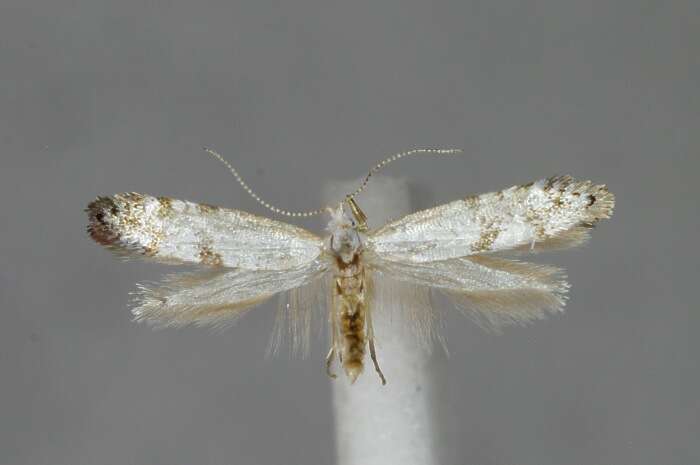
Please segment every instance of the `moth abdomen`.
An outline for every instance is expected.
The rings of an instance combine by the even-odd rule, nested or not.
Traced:
[[[365,330],[366,310],[366,299],[364,281],[364,269],[358,253],[349,264],[339,259],[337,263],[336,296],[338,333],[340,337],[339,344],[339,353],[343,368],[351,382],[354,382],[363,370],[363,364],[367,339]]]

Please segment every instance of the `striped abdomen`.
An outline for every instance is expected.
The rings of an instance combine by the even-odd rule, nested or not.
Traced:
[[[344,370],[353,383],[362,371],[366,344],[365,321],[366,317],[365,282],[364,269],[360,261],[360,256],[356,255],[351,263],[346,264],[339,259],[335,284],[335,306],[338,335],[339,335],[338,347]]]

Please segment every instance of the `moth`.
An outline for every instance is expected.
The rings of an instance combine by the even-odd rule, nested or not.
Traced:
[[[504,253],[519,254],[581,246],[598,220],[611,217],[615,197],[603,186],[561,175],[491,193],[468,197],[411,214],[372,230],[356,199],[372,175],[387,164],[409,155],[458,153],[453,149],[418,149],[396,154],[372,168],[359,188],[332,207],[306,212],[288,212],[271,205],[256,195],[227,161],[213,150],[204,149],[225,164],[247,192],[268,209],[285,216],[306,217],[327,212],[330,217],[325,238],[293,225],[241,211],[168,198],[132,193],[97,198],[87,206],[88,232],[93,240],[125,258],[138,257],[162,263],[196,265],[196,269],[166,276],[160,283],[140,285],[134,295],[133,318],[164,327],[196,325],[226,326],[255,306],[280,293],[288,297],[280,312],[296,343],[307,346],[312,306],[326,307],[330,346],[326,361],[326,372],[333,378],[332,364],[336,358],[351,383],[362,373],[367,351],[383,385],[387,382],[377,360],[372,319],[375,297],[383,289],[408,298],[403,301],[404,317],[413,321],[418,338],[430,339],[437,317],[427,297],[431,291],[439,291],[453,300],[458,308],[492,329],[508,323],[525,323],[563,309],[568,286],[561,269],[504,258]]]

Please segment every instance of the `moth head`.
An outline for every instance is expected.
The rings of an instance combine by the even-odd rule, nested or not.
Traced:
[[[330,240],[330,249],[346,263],[350,263],[359,251],[362,245],[359,228],[359,223],[354,217],[351,211],[347,211],[343,202],[336,209],[330,208],[327,209],[331,217],[326,229],[331,233]]]

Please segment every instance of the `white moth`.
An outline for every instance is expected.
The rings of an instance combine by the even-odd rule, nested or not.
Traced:
[[[162,326],[206,325],[225,326],[253,307],[282,292],[288,298],[281,308],[280,321],[287,322],[293,345],[307,350],[313,307],[327,307],[330,341],[326,372],[333,377],[331,364],[336,356],[352,383],[363,370],[366,347],[383,384],[385,380],[377,362],[372,324],[373,298],[379,292],[395,292],[420,344],[436,335],[437,313],[430,304],[430,290],[438,290],[453,299],[458,308],[489,328],[498,329],[502,324],[530,322],[562,309],[568,287],[561,269],[502,258],[504,252],[527,253],[578,246],[587,239],[589,230],[598,220],[611,217],[615,197],[602,185],[576,181],[567,176],[554,177],[496,192],[469,197],[414,213],[373,230],[368,228],[366,217],[355,200],[373,173],[394,160],[413,154],[452,154],[458,150],[418,149],[395,155],[375,166],[358,189],[329,211],[328,237],[323,238],[293,225],[239,211],[167,198],[130,193],[98,198],[86,207],[89,218],[88,232],[95,241],[126,257],[137,256],[164,263],[199,265],[197,270],[168,275],[160,284],[138,286],[133,309],[134,319]],[[312,216],[325,210],[293,213],[281,210],[262,201],[218,153],[206,150],[226,164],[244,188],[259,202],[275,212],[289,216]]]

